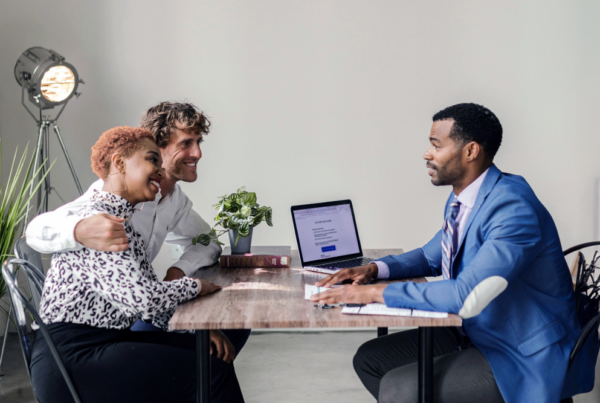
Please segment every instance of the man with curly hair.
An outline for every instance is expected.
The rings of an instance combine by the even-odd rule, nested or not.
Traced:
[[[164,281],[171,281],[190,275],[200,268],[215,264],[221,252],[221,247],[214,243],[204,246],[200,244],[192,245],[192,238],[198,234],[210,232],[210,226],[193,210],[191,201],[180,188],[177,181],[194,182],[197,178],[197,164],[202,156],[200,145],[210,130],[210,121],[197,107],[189,103],[163,102],[146,110],[139,125],[153,134],[161,152],[165,176],[160,185],[160,193],[155,200],[138,206],[132,218],[133,224],[142,237],[150,262],[155,259],[164,243],[182,246],[184,251],[180,259],[168,269]],[[94,191],[102,188],[102,180],[98,180],[79,198],[53,211],[37,216],[28,226],[26,231],[27,243],[40,253],[51,253],[73,251],[86,247],[101,251],[122,251],[128,248],[128,238],[124,230],[122,218],[105,214],[98,214],[84,219],[76,214],[93,195]],[[249,337],[250,330],[242,329],[221,332],[216,330],[211,331],[211,341],[216,347],[213,358],[226,359],[237,355]],[[131,329],[135,331],[161,331],[148,323],[138,321]]]

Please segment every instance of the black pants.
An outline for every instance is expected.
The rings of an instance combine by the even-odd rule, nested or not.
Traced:
[[[129,330],[116,330],[102,329],[84,325],[65,323],[50,324],[47,328],[84,403],[131,402],[149,403],[154,402],[196,402],[196,376],[195,335],[164,332],[133,332]],[[65,403],[73,401],[41,332],[36,331],[33,347],[31,371],[34,393],[41,403]],[[211,356],[212,388],[212,402],[244,402],[233,365]],[[225,331],[239,354],[249,335],[249,330]]]
[[[362,382],[372,395],[381,403],[398,403],[417,402],[418,392],[418,329],[396,333],[374,339],[362,345],[357,352],[353,361],[355,370]],[[434,338],[434,372],[433,385],[435,402],[451,403],[504,403],[503,399],[498,388],[490,366],[485,357],[474,345],[460,351],[455,350],[462,341],[455,329],[445,328],[435,328],[433,332]]]

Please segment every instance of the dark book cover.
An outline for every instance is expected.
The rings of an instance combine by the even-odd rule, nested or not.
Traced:
[[[220,258],[220,264],[221,268],[289,268],[291,260],[291,247],[287,246],[252,246],[251,253],[241,254],[231,254],[231,248],[226,246]]]

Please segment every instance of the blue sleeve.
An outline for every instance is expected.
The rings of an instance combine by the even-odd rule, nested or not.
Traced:
[[[466,298],[476,285],[485,279],[494,276],[500,276],[510,284],[539,254],[542,248],[542,237],[539,220],[531,204],[521,198],[510,195],[497,197],[482,220],[483,243],[463,269],[456,279],[416,284],[411,282],[390,284],[384,291],[383,296],[387,306],[455,313],[459,312]],[[463,255],[469,255],[468,251],[463,251]],[[471,227],[471,231],[478,230]]]
[[[390,255],[378,260],[382,261],[388,265],[390,272],[389,279],[407,278],[429,276],[437,276],[441,275],[441,240],[442,232],[441,230],[422,248],[416,249],[401,255]]]

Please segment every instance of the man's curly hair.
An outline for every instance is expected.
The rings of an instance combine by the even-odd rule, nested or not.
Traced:
[[[141,128],[123,126],[110,129],[102,134],[96,143],[92,148],[91,164],[93,172],[97,174],[100,179],[107,179],[110,169],[112,154],[119,153],[125,158],[129,158],[133,153],[139,149],[145,138],[155,143],[155,138],[151,131]]]
[[[209,133],[211,123],[201,110],[191,103],[181,103],[163,102],[145,111],[139,126],[150,131],[154,134],[157,143],[159,147],[164,148],[169,144],[173,130],[176,126],[176,120],[180,123],[182,130],[205,135]]]

